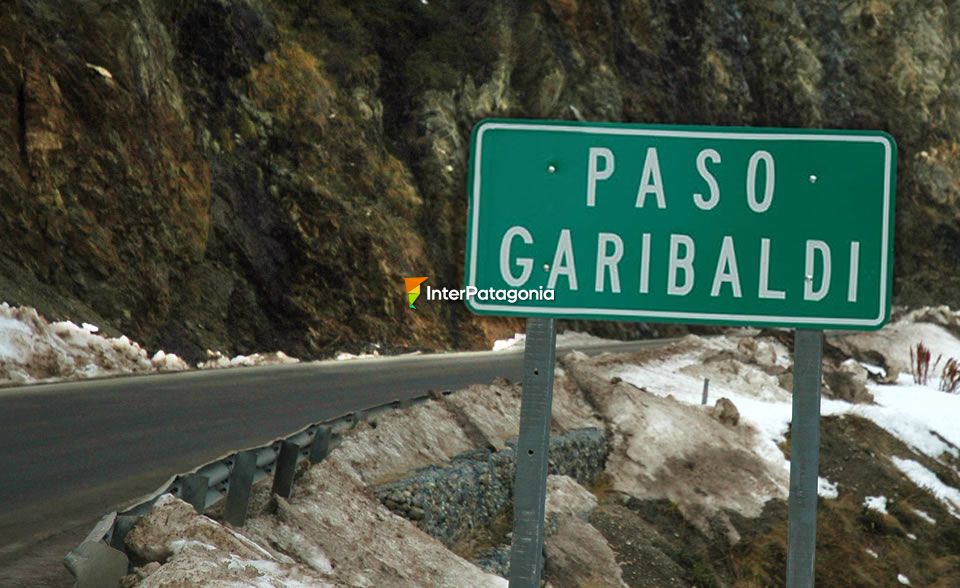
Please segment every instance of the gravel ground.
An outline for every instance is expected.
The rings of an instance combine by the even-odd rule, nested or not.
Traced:
[[[507,448],[500,451],[477,450],[460,455],[447,466],[431,466],[417,471],[409,477],[375,488],[375,493],[385,506],[400,515],[415,522],[421,529],[449,546],[476,530],[487,528],[493,520],[510,506],[515,465],[515,451],[513,442],[509,442]],[[586,428],[572,431],[551,437],[549,473],[567,475],[585,485],[592,484],[603,471],[609,447],[605,434],[597,428]]]

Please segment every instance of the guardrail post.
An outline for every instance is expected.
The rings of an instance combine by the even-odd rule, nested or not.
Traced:
[[[76,579],[76,588],[99,588],[107,586],[120,586],[121,578],[127,574],[129,562],[125,553],[112,548],[100,541],[84,541],[65,556],[63,561],[65,566]]]
[[[247,517],[250,498],[256,470],[257,453],[253,451],[239,452],[235,457],[234,464],[230,474],[229,483],[223,514],[223,519],[230,524],[239,527],[244,525]]]
[[[284,498],[289,498],[292,493],[293,482],[301,449],[300,445],[291,441],[283,441],[281,447],[276,463],[273,485],[272,489],[273,493]]]
[[[199,514],[203,514],[206,504],[206,497],[209,486],[209,481],[207,477],[199,474],[187,474],[181,478],[181,499],[193,506]]]
[[[368,420],[368,415],[366,410],[361,409],[354,412],[353,419],[353,427],[357,427]]]
[[[132,528],[138,522],[141,517],[133,515],[117,515],[113,527],[113,532],[110,538],[109,546],[122,551],[126,549],[125,542],[125,538]]]
[[[313,463],[317,463],[323,461],[329,453],[330,449],[330,444],[332,437],[332,429],[328,426],[325,425],[317,427],[311,448],[309,459]]]

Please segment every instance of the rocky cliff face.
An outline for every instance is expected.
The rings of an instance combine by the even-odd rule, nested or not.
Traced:
[[[237,352],[276,347],[303,357],[362,342],[431,347],[476,345],[492,327],[449,305],[424,305],[418,312],[406,311],[402,275],[428,275],[436,286],[461,283],[465,209],[464,185],[468,130],[483,116],[517,116],[648,122],[888,129],[900,145],[895,296],[902,303],[960,303],[960,5],[942,1],[719,0],[715,2],[640,0],[579,1],[357,0],[0,0],[0,299],[33,305],[52,316],[89,320],[190,357],[209,347]]]

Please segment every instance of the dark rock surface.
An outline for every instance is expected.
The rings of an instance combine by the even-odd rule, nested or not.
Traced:
[[[900,303],[960,303],[960,5],[942,2],[747,0],[666,3],[657,0],[433,2],[414,0],[163,0],[0,0],[0,299],[35,306],[52,318],[86,320],[195,359],[208,347],[238,353],[277,348],[302,358],[375,341],[391,348],[485,346],[492,327],[452,304],[425,305],[416,312],[406,310],[401,277],[426,274],[439,287],[462,283],[467,138],[471,126],[485,115],[649,122],[886,129],[899,141],[895,299]],[[641,327],[619,325],[621,335]]]

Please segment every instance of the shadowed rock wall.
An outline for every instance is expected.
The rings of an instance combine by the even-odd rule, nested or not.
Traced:
[[[960,4],[937,1],[720,0],[716,2],[639,0],[576,1],[358,0],[0,0],[0,299],[35,306],[52,317],[86,320],[195,359],[207,348],[238,352],[277,348],[301,357],[378,341],[392,347],[474,347],[518,324],[476,320],[452,304],[423,304],[417,312],[406,310],[402,275],[428,275],[436,286],[462,283],[467,138],[473,123],[485,116],[572,118],[645,122],[863,128],[885,128],[900,144],[895,294],[899,303],[960,303],[960,145]],[[621,324],[611,330],[621,333],[645,328]]]

